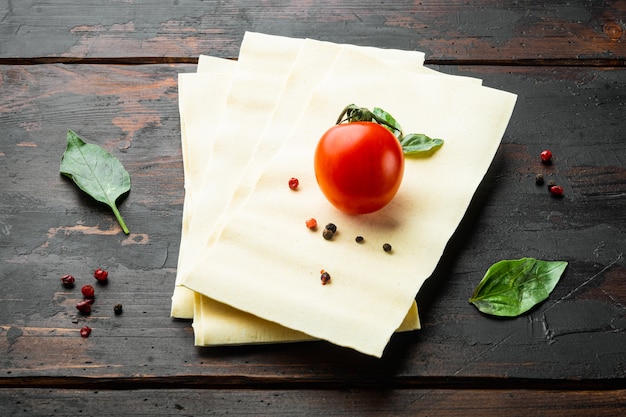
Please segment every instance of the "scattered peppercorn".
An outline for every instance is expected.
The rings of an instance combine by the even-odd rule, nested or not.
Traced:
[[[386,252],[390,252],[392,250],[392,246],[388,243],[384,243],[386,244],[383,244],[383,250]]]
[[[317,222],[315,218],[311,218],[307,220],[306,219],[305,225],[306,223],[306,227],[312,230],[315,230],[317,227]]]
[[[355,241],[358,243],[362,243],[364,240],[363,236],[359,236],[361,235],[357,236],[356,235]]]
[[[81,289],[83,296],[89,299],[93,299],[95,295],[95,290],[93,286],[91,285],[84,285]]]
[[[324,239],[329,240],[331,240],[336,232],[337,228],[335,224],[331,223],[328,223],[325,227],[323,231],[323,235]]]
[[[108,273],[106,270],[99,268],[94,271],[94,275],[95,279],[101,282],[107,281],[108,277]]]
[[[298,188],[299,184],[299,180],[296,178],[291,178],[288,183],[289,187],[291,190],[295,190]]]
[[[321,275],[321,279],[322,285],[326,285],[331,279],[331,277],[329,273],[323,270],[320,271]]]
[[[556,186],[556,182],[554,180],[549,180],[547,183],[547,187],[549,192],[550,191],[552,187]]]
[[[540,158],[543,164],[551,164],[552,158],[552,152],[549,150],[545,150],[540,154]]]
[[[123,311],[123,307],[121,303],[120,305],[119,303],[114,306],[114,314],[117,315],[121,315]]]
[[[555,185],[550,188],[550,193],[555,197],[562,197],[564,193],[564,188],[558,185]]]
[[[75,283],[75,278],[71,275],[65,275],[61,277],[61,279],[62,285],[66,288],[73,288]]]
[[[90,327],[86,326],[85,326],[80,329],[80,336],[85,338],[90,336],[91,332],[92,329]]]
[[[537,174],[535,178],[535,181],[537,185],[543,185],[544,183],[544,175],[540,173],[541,174]]]
[[[91,313],[91,307],[92,301],[91,299],[87,299],[77,303],[76,307],[79,312],[83,314],[88,315]]]

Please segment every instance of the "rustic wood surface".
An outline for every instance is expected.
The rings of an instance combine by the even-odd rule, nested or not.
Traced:
[[[471,2],[464,0],[388,1],[381,2],[357,0],[289,1],[264,1],[130,0],[68,0],[46,1],[22,0],[0,4],[2,43],[0,47],[0,60],[44,58],[59,60],[117,58],[144,60],[194,60],[200,53],[226,57],[237,57],[239,44],[245,30],[374,46],[423,50],[431,61],[476,62],[502,61],[519,62],[573,62],[600,65],[623,65],[626,55],[624,40],[624,1],[577,1],[553,0],[548,2],[533,0],[512,1],[490,0]]]
[[[252,415],[486,415],[618,415],[626,410],[626,91],[626,4],[622,1],[590,2],[482,1],[477,5],[459,1],[375,2],[231,1],[65,1],[47,2],[23,1],[0,3],[0,411],[0,415],[108,415],[186,415],[221,414]],[[519,96],[515,111],[493,163],[435,273],[418,296],[423,330],[395,336],[380,361],[322,342],[245,347],[195,348],[190,322],[168,318],[178,253],[184,192],[177,98],[177,73],[194,71],[199,53],[235,59],[244,30],[427,52],[427,64],[442,72],[482,77],[485,85],[513,92]],[[466,301],[487,267],[498,260],[524,256],[569,261],[568,269],[549,300],[523,317],[501,321],[480,314]],[[124,236],[109,210],[79,193],[58,171],[68,128],[109,150],[122,161],[133,179],[133,189],[119,206],[133,234]],[[76,316],[81,284],[92,283],[91,272],[100,266],[110,270],[110,284],[97,287],[98,298],[90,317]],[[565,187],[565,198],[555,199],[533,181],[539,171]],[[76,289],[63,289],[58,278],[69,272],[78,278]],[[539,164],[537,154],[547,147],[555,153],[554,165]],[[94,329],[90,338],[81,338],[77,330],[86,322]],[[125,305],[122,316],[112,314],[116,302]]]

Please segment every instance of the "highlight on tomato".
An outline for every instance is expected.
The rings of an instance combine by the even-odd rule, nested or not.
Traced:
[[[440,139],[432,139],[422,134],[403,135],[400,125],[390,114],[379,108],[374,108],[373,111],[350,104],[342,112],[337,120],[337,124],[326,131],[318,142],[314,157],[314,166],[316,178],[321,191],[330,203],[338,209],[349,214],[365,214],[377,211],[384,207],[393,199],[400,187],[404,171],[405,155],[426,152],[439,148],[444,142]]]

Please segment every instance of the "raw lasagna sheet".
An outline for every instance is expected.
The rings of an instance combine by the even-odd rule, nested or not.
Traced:
[[[233,144],[232,138],[242,126],[241,119],[255,124],[260,131],[270,119],[274,101],[278,101],[281,86],[286,79],[295,58],[300,57],[318,64],[318,71],[304,81],[300,72],[301,87],[298,91],[306,97],[310,92],[306,88],[315,78],[326,74],[319,71],[319,60],[332,62],[340,46],[332,43],[281,37],[247,32],[242,45],[239,62],[206,56],[199,57],[198,74],[180,74],[179,79],[179,103],[185,176],[185,197],[181,243],[176,282],[172,301],[171,316],[178,318],[193,318],[193,293],[179,284],[194,253],[194,248],[205,244],[210,237],[220,213],[225,211],[236,184],[246,184],[240,179],[247,160],[259,160],[259,154],[266,155],[280,134],[269,135],[269,139],[262,142],[258,139],[259,134],[251,137],[239,136],[243,140],[237,144]],[[417,52],[349,46],[403,65],[421,68],[424,56],[422,52]],[[217,141],[219,164],[219,168],[210,165],[213,155],[215,136],[221,134],[223,141]],[[227,103],[236,109],[238,101],[249,109],[239,107],[240,114],[226,109]],[[253,103],[244,94],[250,90],[258,93]],[[294,109],[286,107],[283,117],[295,117]],[[208,177],[209,184],[200,187],[201,172]],[[192,218],[192,205],[203,214]],[[293,104],[305,103],[307,100],[300,97]],[[231,92],[230,87],[233,77],[237,83]],[[292,84],[297,84],[293,79],[300,75],[292,75]],[[295,91],[290,91],[292,97],[296,97]],[[194,205],[193,194],[198,196]],[[254,152],[261,143],[259,152]],[[229,175],[225,180],[221,175]]]
[[[422,73],[440,75],[435,71],[423,67],[424,54],[419,52],[335,44],[307,39],[297,40],[287,38],[290,51],[295,41],[301,44],[297,60],[287,82],[287,86],[271,119],[256,147],[249,146],[248,141],[236,151],[244,155],[253,155],[240,180],[236,195],[225,210],[216,200],[211,202],[213,209],[191,220],[193,190],[208,193],[214,188],[210,183],[203,187],[193,186],[201,178],[199,172],[206,168],[212,154],[214,138],[225,110],[226,96],[236,69],[236,61],[200,55],[198,70],[203,75],[181,74],[179,82],[180,113],[186,188],[181,244],[176,283],[172,300],[171,316],[178,318],[193,318],[193,292],[181,286],[180,282],[196,246],[202,245],[206,236],[213,236],[209,231],[220,225],[215,219],[217,212],[222,211],[222,218],[237,207],[243,197],[248,195],[265,163],[288,134],[288,120],[296,120],[317,80],[324,76],[327,69],[322,64],[330,65],[341,48],[347,47],[393,64]],[[248,63],[248,70],[255,61],[246,57],[246,51],[254,51],[259,59],[280,59],[278,64],[285,68],[289,67],[288,55],[270,54],[274,48],[265,46],[275,42],[281,49],[284,41],[282,37],[252,33],[246,33],[242,49],[243,61]],[[208,182],[215,178],[213,170],[208,173]],[[190,123],[191,135],[186,134],[186,125]],[[231,169],[229,175],[236,177],[238,173]],[[479,83],[477,79],[465,78],[469,81]],[[267,116],[267,107],[260,110]],[[259,82],[263,82],[263,77],[259,77]]]
[[[216,244],[207,247],[180,282],[191,289],[223,303],[294,330],[375,356],[381,356],[392,333],[400,325],[424,280],[433,272],[446,244],[462,218],[497,149],[513,109],[516,97],[512,94],[444,77],[426,76],[407,71],[344,48],[325,78],[316,89],[301,118],[283,146],[274,156],[242,208],[230,217]],[[312,167],[312,156],[318,139],[334,121],[342,107],[353,102],[363,106],[385,108],[399,120],[407,132],[422,132],[445,140],[444,147],[428,158],[408,158],[403,183],[396,198],[381,211],[365,216],[345,216],[328,204],[317,188]],[[327,241],[303,227],[303,220],[315,216],[319,223],[334,222],[340,231],[333,241]],[[300,178],[301,186],[296,194],[285,186],[286,180],[293,176]],[[333,278],[330,285],[320,286],[319,269],[329,270]],[[353,239],[357,234],[365,236],[366,244],[356,245]],[[394,245],[391,253],[382,252],[381,247],[386,241]],[[359,78],[354,76],[354,68],[360,68]],[[206,275],[206,265],[211,265],[211,273]]]
[[[171,316],[176,318],[191,319],[194,315],[194,293],[179,284],[187,266],[193,259],[194,247],[201,243],[203,235],[212,227],[214,220],[202,215],[194,217],[194,227],[191,229],[194,201],[193,196],[202,192],[201,178],[205,162],[212,151],[212,138],[210,133],[214,126],[218,124],[224,111],[227,92],[236,65],[235,61],[205,58],[203,66],[211,73],[201,74],[180,74],[178,78],[179,110],[181,125],[181,139],[185,184],[185,194],[183,208],[181,238],[175,289],[172,297]]]
[[[212,198],[208,212],[204,209],[209,204],[202,196],[193,198],[199,194],[213,194],[209,190],[219,190],[220,196],[228,196],[229,188],[220,178],[212,175],[213,171],[209,170],[207,176],[213,180],[214,184],[201,184],[198,180],[207,169],[206,161],[213,160],[214,137],[219,120],[224,118],[226,98],[237,101],[242,92],[226,94],[235,69],[236,62],[203,56],[198,69],[199,74],[181,74],[179,81],[180,91],[180,105],[186,193],[183,214],[183,226],[177,280],[172,301],[172,316],[180,318],[194,318],[194,310],[203,314],[195,319],[196,344],[251,343],[310,339],[302,334],[265,321],[207,298],[202,297],[179,285],[188,265],[213,228],[216,215],[223,207]],[[302,58],[299,67],[305,69],[321,58],[325,61],[334,59],[340,48],[335,44],[301,40],[302,47],[297,56]],[[422,69],[423,54],[414,52],[353,47],[375,56],[387,57],[389,62]],[[325,74],[319,74],[319,65],[318,72],[305,75],[292,71],[290,80],[292,87],[299,86],[290,90],[293,104],[282,108],[293,113],[294,106],[307,101],[298,96],[310,94],[310,84]],[[273,40],[264,35],[248,35],[249,48],[267,59],[267,48],[258,42]],[[411,330],[419,328],[417,309],[414,302],[398,330]],[[280,142],[270,140],[276,137],[270,133],[267,140],[257,142],[266,158],[259,158],[256,152],[255,160],[268,161],[270,149],[275,149]],[[279,61],[286,65],[293,54],[294,40],[288,39],[288,54],[284,56],[284,43],[279,41]],[[273,82],[269,86],[276,86],[280,77],[273,71],[270,76]],[[241,59],[248,64],[248,70],[254,63],[254,59],[246,58]],[[231,168],[230,172],[221,172],[237,177],[238,171]],[[267,106],[260,106],[263,114],[267,115]],[[239,168],[237,164],[232,164],[232,168]],[[201,304],[194,304],[203,299]],[[241,153],[242,148],[236,150]]]

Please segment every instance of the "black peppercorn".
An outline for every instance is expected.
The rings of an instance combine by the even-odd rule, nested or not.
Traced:
[[[121,315],[123,311],[123,307],[122,304],[116,304],[114,307],[114,311],[115,315]]]
[[[535,178],[535,181],[537,185],[543,185],[544,183],[544,175],[542,174],[537,174]]]
[[[556,186],[556,182],[553,180],[551,180],[547,182],[547,184],[548,192],[552,187]]]
[[[361,236],[356,236],[355,241],[358,243],[362,243],[364,240],[365,239]]]
[[[332,239],[337,229],[336,225],[332,223],[328,223],[325,227],[322,234],[324,238],[324,239],[328,240]]]
[[[390,252],[392,250],[392,246],[388,243],[384,243],[386,244],[383,244],[383,250],[386,252]]]

